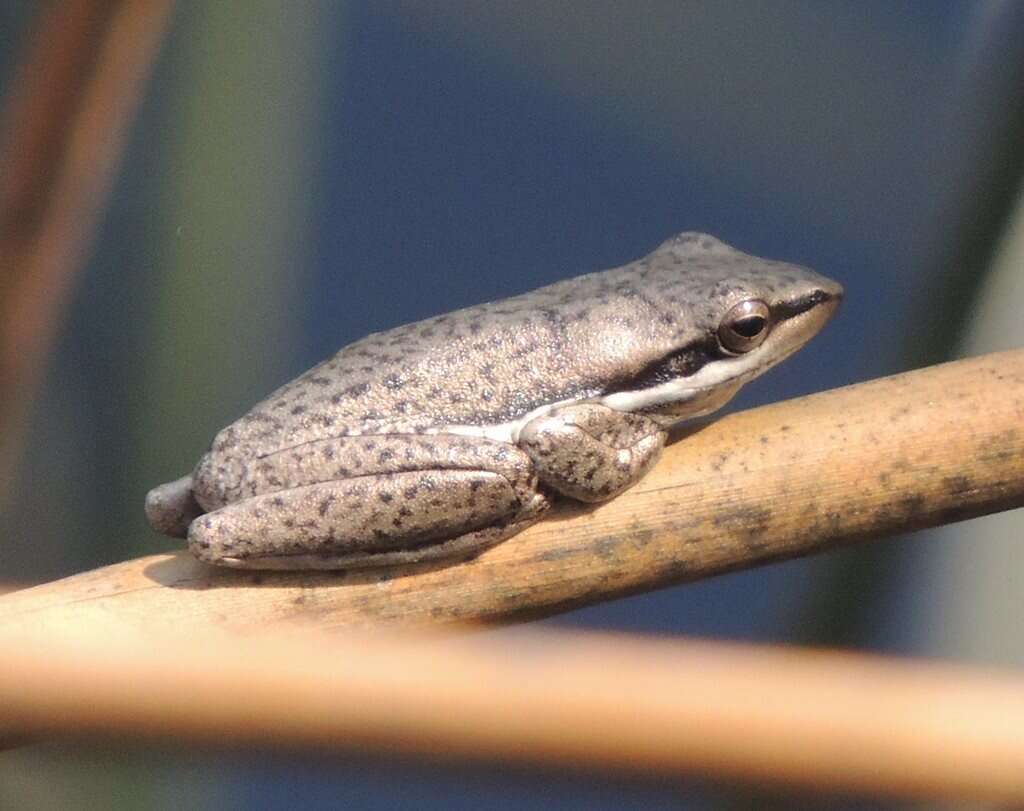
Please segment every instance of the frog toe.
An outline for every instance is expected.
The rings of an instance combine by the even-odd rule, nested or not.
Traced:
[[[174,481],[162,484],[148,492],[145,501],[145,515],[150,526],[158,532],[173,537],[185,537],[189,526],[195,518],[202,514],[203,509],[196,501],[192,488],[192,476],[185,476]]]

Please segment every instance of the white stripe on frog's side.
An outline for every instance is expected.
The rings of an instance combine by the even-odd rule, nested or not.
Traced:
[[[480,437],[504,443],[516,444],[523,427],[534,419],[545,415],[560,407],[579,402],[585,402],[589,400],[567,399],[537,407],[516,420],[492,425],[473,426],[469,425],[450,425],[427,429],[426,434],[452,434],[475,437]]]
[[[633,411],[673,403],[683,403],[720,388],[738,387],[765,369],[764,362],[756,351],[746,355],[708,362],[692,375],[671,380],[653,387],[631,392],[619,392],[600,398],[599,402],[611,408],[621,411]]]
[[[523,429],[528,423],[561,407],[577,403],[598,403],[618,411],[631,412],[672,403],[682,404],[694,399],[707,404],[709,394],[721,388],[729,390],[724,399],[728,399],[744,382],[761,370],[754,358],[748,355],[723,361],[709,362],[692,376],[672,380],[646,389],[620,392],[593,398],[567,399],[536,408],[516,420],[498,424],[477,426],[465,425],[440,426],[426,430],[428,434],[453,434],[490,439],[494,441],[516,444]],[[700,405],[691,413],[680,413],[679,420],[702,416],[716,409],[723,403],[712,397],[713,402],[705,408]]]

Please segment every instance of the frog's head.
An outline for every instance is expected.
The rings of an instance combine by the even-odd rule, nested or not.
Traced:
[[[745,384],[794,353],[822,329],[838,307],[844,292],[840,284],[804,267],[747,255],[707,235],[686,233],[667,241],[647,258],[650,274],[657,280],[659,306],[665,309],[664,323],[670,325],[656,357],[620,388],[601,399],[607,405],[620,410],[646,413],[667,424],[709,413],[724,405]]]

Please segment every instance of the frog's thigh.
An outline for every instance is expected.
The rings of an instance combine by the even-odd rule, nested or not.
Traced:
[[[514,445],[489,439],[449,434],[389,434],[335,437],[317,440],[269,454],[248,463],[244,474],[237,487],[243,497],[257,496],[324,482],[365,479],[371,475],[450,470],[468,470],[489,471],[503,476],[523,503],[527,503],[536,491],[537,479],[530,457]],[[213,503],[216,508],[241,499],[235,498]]]
[[[621,412],[596,404],[581,404],[561,408],[528,423],[520,433],[519,444],[533,460],[541,482],[568,496],[585,502],[598,502],[614,497],[638,481],[656,462],[664,445],[666,435],[662,428],[647,417]]]
[[[194,520],[189,531],[189,545],[195,556],[212,563],[253,569],[324,569],[375,566],[417,562],[477,552],[514,534],[540,516],[548,506],[543,496],[533,494],[525,505],[504,475],[485,470],[427,470],[372,475],[302,486],[241,500]]]

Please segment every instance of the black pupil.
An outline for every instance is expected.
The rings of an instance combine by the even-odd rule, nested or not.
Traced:
[[[766,319],[762,316],[758,315],[749,315],[738,319],[732,323],[731,327],[732,331],[744,338],[750,339],[755,337],[760,334],[765,327],[766,323]]]

